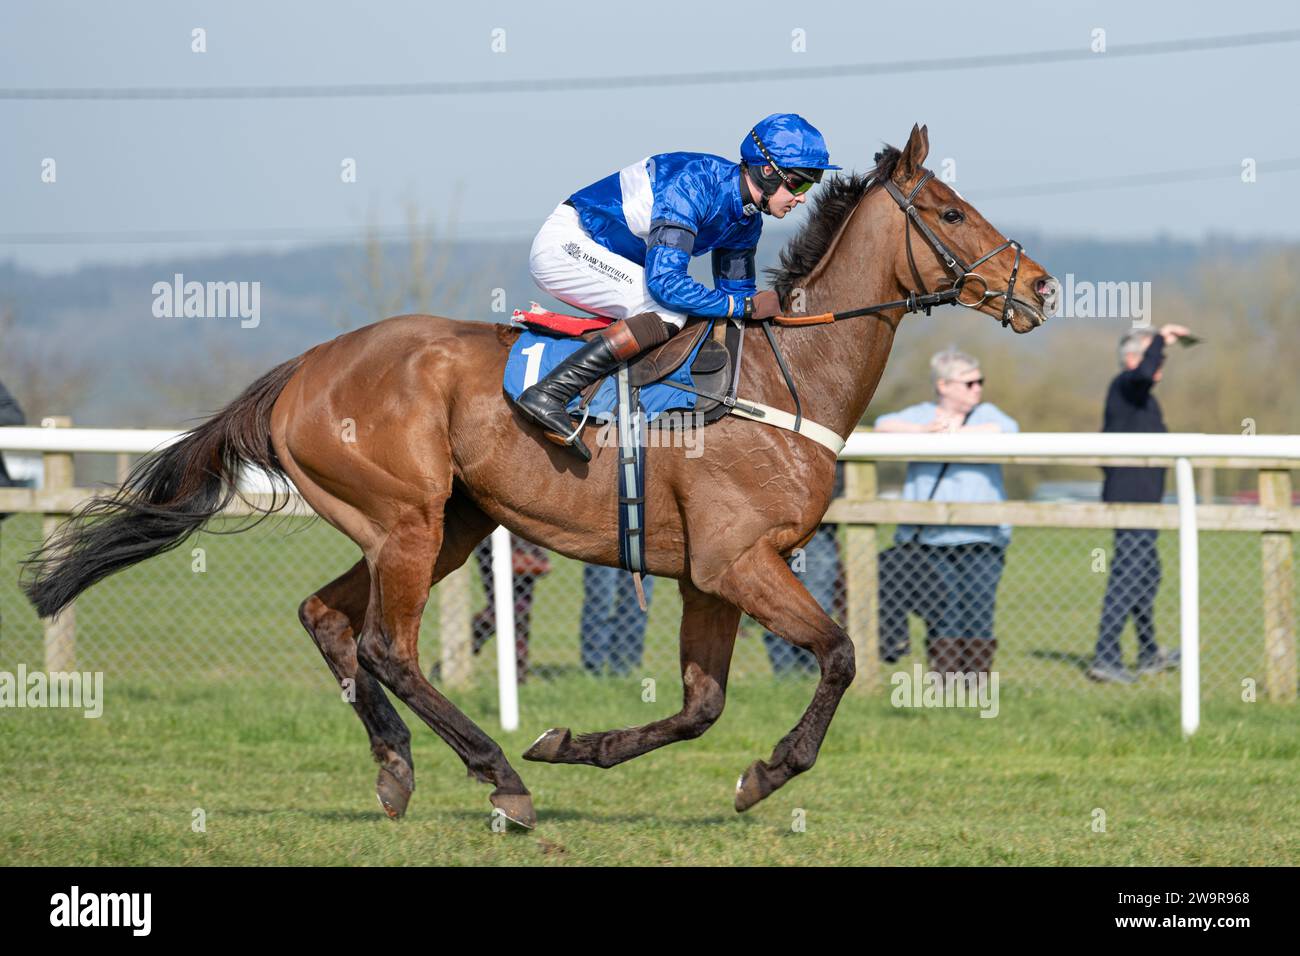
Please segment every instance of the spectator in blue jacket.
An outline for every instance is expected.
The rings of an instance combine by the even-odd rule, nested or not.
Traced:
[[[534,238],[529,265],[538,287],[570,305],[616,320],[520,395],[515,406],[554,441],[568,446],[586,462],[591,457],[565,407],[582,389],[641,352],[662,343],[683,326],[687,316],[766,318],[779,314],[781,306],[774,290],[756,291],[755,253],[762,227],[761,212],[780,219],[802,203],[826,170],[834,170],[822,134],[797,114],[772,114],[758,123],[741,142],[739,164],[711,154],[678,152],[651,155],[578,191],[557,207]],[[708,288],[688,275],[690,258],[711,252],[715,288]]]
[[[937,593],[936,606],[928,621],[927,647],[930,670],[942,673],[978,674],[990,670],[997,645],[993,627],[996,592],[1002,573],[1011,530],[1009,526],[898,526],[895,539],[898,544],[916,543],[925,560],[917,564],[932,579],[922,584]],[[1018,433],[1018,423],[982,397],[985,380],[976,359],[951,347],[934,355],[929,365],[936,398],[878,418],[874,426],[879,432]],[[1006,499],[1000,464],[961,462],[910,462],[907,468],[903,499],[958,502],[1001,501]]]

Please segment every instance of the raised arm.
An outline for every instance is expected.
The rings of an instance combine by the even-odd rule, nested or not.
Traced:
[[[1140,402],[1149,392],[1154,383],[1154,375],[1163,362],[1165,342],[1163,335],[1156,334],[1151,340],[1140,362],[1135,368],[1121,372],[1118,378],[1119,389],[1132,401]]]

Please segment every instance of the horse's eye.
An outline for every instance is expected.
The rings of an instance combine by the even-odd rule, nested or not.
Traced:
[[[949,209],[943,213],[943,219],[950,224],[956,224],[962,222],[964,218],[964,216],[960,210],[954,209]]]

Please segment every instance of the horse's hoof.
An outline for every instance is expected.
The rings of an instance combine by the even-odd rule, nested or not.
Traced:
[[[537,821],[530,794],[510,794],[494,792],[490,797],[490,801],[496,809],[495,815],[499,814],[511,823],[528,830],[535,829]]]
[[[413,787],[404,783],[391,771],[386,767],[381,767],[376,784],[376,794],[381,806],[390,819],[400,819],[405,813],[412,793]]]
[[[744,812],[765,798],[771,791],[765,784],[759,772],[762,765],[762,761],[755,761],[740,777],[737,782],[735,800],[735,810],[739,813]]]
[[[523,755],[524,759],[543,762],[555,762],[559,753],[570,745],[571,733],[568,728],[552,728],[541,735]]]

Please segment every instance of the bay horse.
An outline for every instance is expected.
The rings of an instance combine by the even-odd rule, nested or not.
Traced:
[[[415,786],[409,731],[384,692],[399,697],[453,749],[476,779],[495,785],[488,799],[507,818],[530,829],[536,822],[531,795],[497,744],[437,690],[422,672],[416,650],[422,611],[432,587],[459,566],[497,525],[579,561],[616,566],[619,560],[615,498],[617,448],[599,447],[588,464],[553,444],[514,411],[501,386],[507,353],[520,332],[504,325],[404,314],[346,333],[276,367],[223,409],[170,446],[138,462],[116,495],[87,503],[29,560],[23,588],[42,616],[53,616],[93,583],[129,565],[177,546],[234,498],[240,465],[258,465],[276,478],[285,497],[290,481],[314,511],[357,543],[363,555],[354,566],[301,602],[298,616],[338,681],[353,680],[355,707],[380,768],[375,792],[392,818],[403,816]],[[743,812],[813,765],[839,701],[855,675],[854,645],[793,574],[785,556],[812,536],[831,502],[836,453],[800,434],[729,416],[709,426],[700,458],[649,450],[645,561],[650,574],[678,579],[683,607],[679,634],[683,705],[674,715],[638,727],[575,735],[563,727],[546,731],[523,758],[608,768],[659,747],[703,734],[720,716],[741,614],[816,656],[821,675],[805,713],[765,760],[757,760],[740,775],[733,805]],[[924,170],[928,130],[915,126],[904,149],[884,148],[869,174],[847,174],[824,184],[808,220],[770,272],[787,313],[798,299],[809,316],[980,280],[987,292],[962,301],[1024,334],[1044,322],[1055,306],[1059,283],[1000,234],[951,188]],[[808,418],[847,438],[868,407],[906,309],[901,306],[845,320],[775,330]],[[750,327],[741,396],[789,409],[790,394],[770,346]]]

